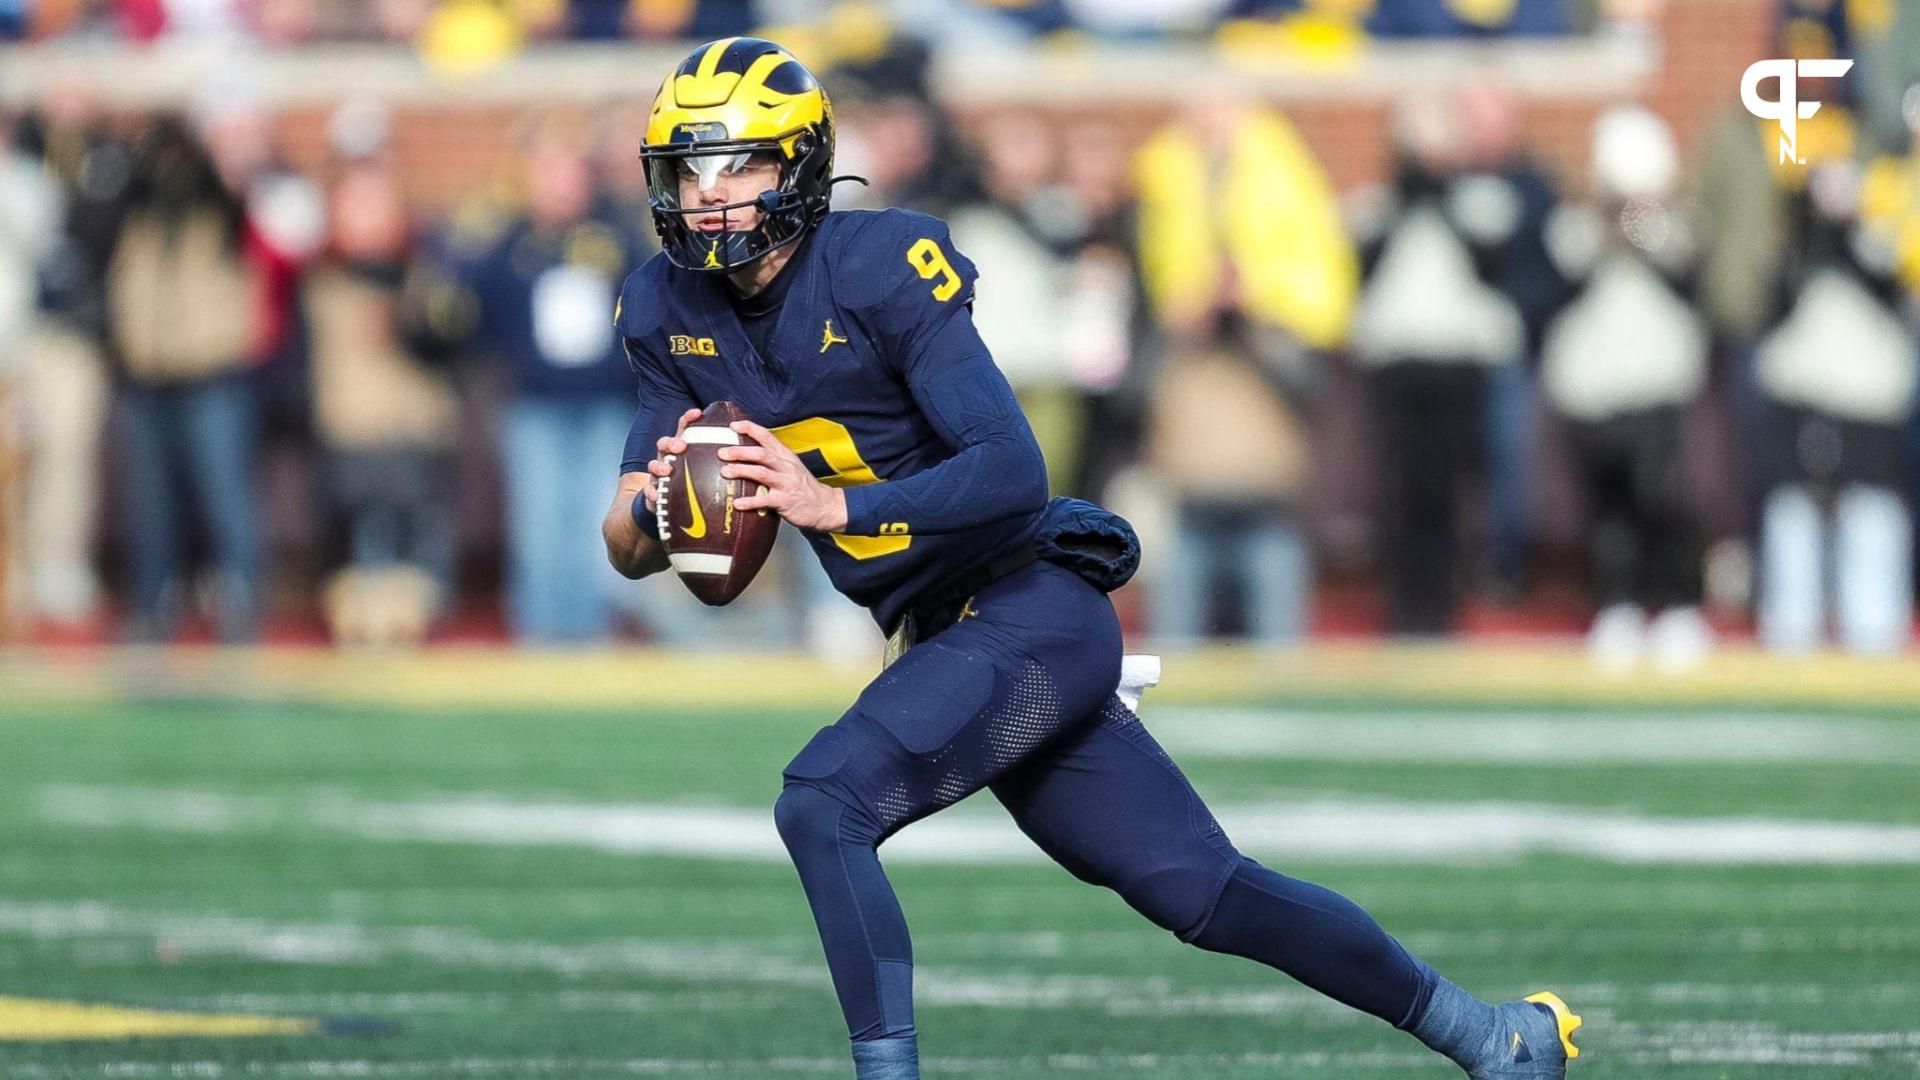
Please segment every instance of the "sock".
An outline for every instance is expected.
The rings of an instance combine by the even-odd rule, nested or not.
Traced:
[[[851,1043],[852,1054],[856,1070],[856,1080],[920,1080],[917,1051],[917,1034],[909,1033]]]
[[[1502,1047],[1494,1038],[1498,1010],[1435,973],[1427,1006],[1420,1016],[1407,1030],[1427,1046],[1451,1059],[1469,1072],[1479,1069]]]

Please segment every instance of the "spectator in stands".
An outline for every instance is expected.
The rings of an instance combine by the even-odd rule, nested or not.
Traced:
[[[879,53],[840,65],[826,78],[835,102],[840,132],[835,164],[837,173],[864,177],[869,185],[848,184],[836,189],[835,205],[846,208],[906,207],[943,216],[974,194],[972,177],[965,164],[949,118],[932,97],[928,79],[929,49],[916,39],[895,36]]]
[[[170,636],[182,606],[177,590],[189,520],[181,502],[182,488],[190,489],[208,529],[214,560],[217,627],[225,641],[249,640],[256,631],[260,566],[253,470],[258,424],[256,390],[248,361],[255,348],[262,270],[247,252],[245,210],[239,195],[225,187],[209,154],[180,119],[165,116],[154,123],[141,144],[129,201],[106,277],[114,347],[123,367],[127,446],[126,518],[133,528],[133,604],[136,637],[159,640]]]
[[[1312,579],[1308,542],[1297,520],[1307,477],[1308,445],[1301,407],[1327,351],[1340,343],[1347,329],[1357,278],[1354,253],[1339,223],[1335,197],[1320,164],[1284,117],[1216,93],[1200,106],[1152,135],[1137,159],[1140,251],[1146,294],[1160,338],[1149,456],[1175,504],[1175,542],[1151,573],[1154,632],[1171,641],[1191,641],[1208,634],[1215,591],[1230,580],[1244,601],[1240,614],[1250,636],[1265,643],[1296,642],[1305,631]]]
[[[1858,653],[1891,654],[1902,651],[1912,634],[1912,521],[1904,494],[1907,470],[1902,445],[1914,408],[1916,343],[1899,274],[1897,230],[1915,228],[1915,212],[1872,191],[1862,217],[1860,178],[1851,160],[1816,165],[1806,190],[1793,200],[1794,239],[1787,249],[1781,323],[1762,339],[1755,362],[1755,378],[1770,407],[1763,467],[1768,483],[1761,523],[1760,635],[1770,649],[1802,653],[1824,642],[1830,616],[1843,646]]]
[[[1045,453],[1055,491],[1081,493],[1093,467],[1085,453],[1096,408],[1096,399],[1114,393],[1129,373],[1135,297],[1131,220],[1126,215],[1126,151],[1116,132],[1104,129],[1090,137],[1064,132],[1037,114],[1002,114],[983,128],[978,145],[982,192],[949,215],[958,245],[992,272],[981,279],[974,317],[1020,398]],[[1127,449],[1101,433],[1101,452]]]
[[[1531,464],[1538,454],[1534,377],[1541,333],[1560,300],[1564,284],[1555,272],[1547,250],[1546,225],[1559,199],[1552,176],[1530,156],[1520,137],[1518,106],[1510,91],[1493,76],[1481,76],[1462,85],[1457,108],[1464,131],[1466,158],[1456,194],[1461,223],[1473,231],[1488,283],[1509,299],[1526,329],[1523,351],[1517,362],[1496,365],[1489,377],[1487,418],[1492,581],[1503,594],[1516,595],[1522,587],[1529,537],[1527,494],[1533,483]]]
[[[208,150],[224,187],[243,200],[245,228],[244,243],[250,260],[260,268],[263,286],[255,319],[254,357],[259,364],[263,416],[269,433],[305,438],[309,397],[297,298],[299,276],[325,240],[325,198],[316,184],[283,162],[273,138],[273,113],[257,98],[257,88],[242,81],[212,83],[204,89],[194,115],[195,127]]]
[[[25,496],[25,465],[29,452],[26,400],[31,391],[31,371],[27,345],[35,325],[39,270],[57,244],[61,196],[44,164],[37,129],[22,124],[16,134],[12,118],[0,112],[0,631],[30,607],[31,581],[22,586],[21,571],[28,569],[22,523]]]
[[[1704,151],[1697,175],[1691,227],[1699,243],[1696,305],[1715,340],[1715,354],[1727,357],[1734,372],[1746,373],[1756,339],[1777,317],[1782,260],[1787,250],[1786,189],[1775,180],[1776,133],[1758,127],[1744,108],[1733,100],[1704,132]],[[1805,171],[1796,164],[1777,176],[1796,185],[1804,183]]]
[[[452,453],[459,407],[445,371],[432,362],[447,355],[442,343],[463,337],[473,314],[462,310],[458,291],[440,285],[411,256],[408,218],[396,176],[378,160],[350,163],[331,191],[328,251],[303,282],[303,298],[311,329],[311,380],[316,432],[325,455],[332,501],[344,525],[348,565],[327,588],[327,613],[336,641],[371,644],[417,643],[424,635],[449,583],[452,559],[450,508]]]
[[[1874,154],[1903,152],[1908,142],[1903,100],[1906,89],[1920,79],[1920,9],[1908,4],[1893,4],[1879,11],[1863,5],[1835,5],[1849,25],[1835,42],[1829,55],[1857,60],[1846,82],[1851,97],[1857,101],[1864,158]],[[1775,51],[1769,55],[1786,56],[1785,52]]]
[[[596,220],[591,214],[594,196],[590,163],[571,133],[549,128],[534,135],[525,158],[526,209],[470,271],[481,311],[479,347],[504,362],[509,393],[498,431],[507,507],[507,592],[511,627],[522,640],[541,643],[585,642],[602,638],[609,632],[612,592],[623,582],[605,562],[596,525],[604,511],[603,474],[585,463],[619,459],[632,417],[635,386],[611,319],[619,284],[644,255],[634,233],[637,222]]]
[[[1228,13],[1231,18],[1298,22],[1316,27],[1322,36],[1327,28],[1354,25],[1374,36],[1385,38],[1481,38],[1566,34],[1590,15],[1611,18],[1614,13],[1587,9],[1619,6],[1615,0],[1506,0],[1494,3],[1465,0],[1370,0],[1364,4],[1348,0],[1232,0]],[[1634,0],[1641,7],[1649,6],[1654,0]]]
[[[1513,0],[1492,3],[1455,0],[1379,0],[1366,24],[1369,32],[1378,37],[1470,37],[1559,35],[1569,31],[1568,0]]]
[[[1660,5],[1654,0],[1368,0],[997,0],[883,0],[855,5],[834,0],[325,0],[94,0],[0,0],[0,39],[52,36],[84,26],[92,9],[102,9],[120,35],[136,39],[250,29],[272,44],[381,38],[404,43],[438,14],[486,15],[487,23],[467,22],[464,29],[489,34],[496,27],[533,38],[704,40],[752,32],[756,27],[805,27],[834,37],[848,20],[883,21],[920,36],[973,46],[1010,43],[1058,33],[1089,33],[1117,40],[1149,40],[1200,34],[1231,20],[1301,16],[1353,24],[1384,37],[1480,37],[1561,34],[1592,21],[1649,20]]]
[[[982,196],[955,209],[949,218],[956,244],[978,263],[993,269],[980,280],[973,315],[982,335],[1018,395],[1043,449],[1055,487],[1077,467],[1069,455],[1078,446],[1082,408],[1067,365],[1068,328],[1062,318],[1068,293],[1073,222],[1065,219],[1058,185],[1060,145],[1053,128],[1036,115],[1012,113],[984,126],[979,143]]]
[[[691,40],[700,41],[747,34],[761,24],[751,0],[568,0],[573,36],[588,38],[608,38],[624,34],[643,39]]]
[[[595,204],[591,214],[598,220],[627,222],[634,237],[651,251],[655,245],[654,233],[649,224],[650,210],[646,170],[637,155],[633,132],[645,130],[648,114],[646,104],[610,102],[594,109],[591,144]]]
[[[1387,581],[1389,628],[1398,634],[1441,634],[1450,628],[1456,615],[1460,504],[1482,466],[1489,372],[1518,362],[1526,346],[1526,324],[1513,297],[1503,291],[1501,251],[1511,240],[1519,211],[1503,188],[1464,175],[1458,114],[1448,96],[1430,95],[1403,102],[1394,125],[1398,163],[1390,188],[1356,196],[1353,224],[1362,244],[1365,281],[1354,328],[1353,357],[1364,372],[1378,451],[1380,540]]]
[[[32,433],[33,452],[28,475],[24,517],[26,570],[34,615],[50,630],[77,632],[99,612],[99,585],[92,561],[101,481],[100,451],[109,398],[109,377],[105,358],[107,269],[131,173],[130,146],[107,131],[91,94],[77,84],[65,84],[48,93],[37,139],[64,208],[54,220],[56,246],[41,266],[38,319],[26,346],[27,425]]]
[[[406,43],[415,41],[423,32],[432,14],[433,0],[369,0],[365,6],[372,8],[373,18],[363,21],[356,19],[356,23],[376,27],[381,40],[393,43]]]
[[[241,0],[111,0],[110,6],[114,11],[121,33],[132,40],[151,41],[163,37],[186,38],[233,38],[246,33],[246,12]]]
[[[317,184],[287,164],[275,139],[275,116],[254,79],[238,73],[212,79],[198,92],[192,119],[227,189],[239,195],[245,210],[245,250],[261,274],[252,358],[258,406],[258,472],[262,479],[261,544],[264,560],[277,571],[269,599],[286,595],[281,584],[317,585],[325,565],[320,555],[326,524],[326,460],[312,451],[317,441],[312,410],[309,331],[300,302],[300,276],[326,240],[325,195]]]
[[[977,0],[944,0],[938,3],[918,3],[914,0],[894,0],[897,10],[919,6],[929,10],[918,12],[920,32],[927,34],[942,32],[944,28],[958,23],[963,27],[961,33],[973,38],[991,40],[996,33],[1003,34],[1010,29],[1027,38],[1078,30],[1070,0],[1000,0],[983,4]]]
[[[1073,246],[1066,301],[1062,312],[1067,368],[1083,399],[1082,442],[1069,457],[1079,465],[1072,474],[1055,476],[1055,483],[1074,495],[1099,500],[1114,474],[1136,463],[1145,414],[1147,381],[1134,344],[1147,333],[1136,248],[1138,232],[1130,175],[1130,151],[1123,132],[1110,122],[1088,120],[1065,125],[1061,183],[1056,214]]]
[[[1599,609],[1589,641],[1597,662],[1614,669],[1631,665],[1648,646],[1657,665],[1673,671],[1697,665],[1711,647],[1711,634],[1700,611],[1702,548],[1683,469],[1683,419],[1708,379],[1708,341],[1705,326],[1689,302],[1697,276],[1697,248],[1686,219],[1674,203],[1678,173],[1677,150],[1665,122],[1643,109],[1621,106],[1602,115],[1594,131],[1591,203],[1561,209],[1551,226],[1555,264],[1574,289],[1571,300],[1550,324],[1543,347],[1542,376],[1547,398],[1566,424],[1590,519],[1590,555]]]
[[[1067,18],[1075,28],[1110,37],[1131,38],[1179,33],[1199,33],[1209,29],[1234,7],[1232,0],[1063,0]]]
[[[1708,333],[1714,369],[1727,373],[1728,436],[1710,447],[1722,463],[1715,473],[1730,485],[1735,498],[1728,537],[1708,547],[1705,572],[1717,600],[1743,607],[1753,603],[1758,562],[1754,545],[1759,541],[1765,500],[1773,482],[1767,474],[1768,442],[1776,433],[1775,412],[1755,380],[1754,356],[1760,336],[1781,318],[1783,262],[1789,244],[1787,205],[1790,192],[1803,186],[1811,170],[1796,163],[1778,162],[1778,128],[1757,124],[1738,99],[1737,89],[1729,86],[1725,101],[1700,134],[1701,155],[1695,166],[1690,225],[1699,249],[1692,300]],[[1833,139],[1821,135],[1838,115],[1851,128],[1839,103],[1826,103],[1813,120],[1800,122],[1800,146],[1813,162],[1834,154],[1851,157],[1853,138]]]

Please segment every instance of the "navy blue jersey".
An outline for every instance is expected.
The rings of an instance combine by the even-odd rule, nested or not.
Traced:
[[[1033,540],[1046,499],[1045,467],[1023,415],[971,322],[975,267],[952,246],[945,223],[923,214],[886,210],[829,213],[781,273],[782,299],[763,351],[754,346],[722,276],[677,269],[658,256],[627,278],[615,318],[639,384],[640,403],[622,468],[641,471],[684,410],[730,399],[777,435],[825,483],[847,489],[849,525],[844,534],[804,533],[838,590],[871,611],[884,630],[930,590]]]

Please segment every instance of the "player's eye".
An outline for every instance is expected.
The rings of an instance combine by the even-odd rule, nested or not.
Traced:
[[[752,167],[750,161],[755,155],[745,152],[725,155],[697,155],[677,159],[674,173],[681,182],[696,183],[700,191],[710,190],[721,178],[742,174]]]
[[[735,175],[758,171],[774,167],[776,158],[769,152],[757,151],[737,155],[730,161],[727,170],[729,174]]]

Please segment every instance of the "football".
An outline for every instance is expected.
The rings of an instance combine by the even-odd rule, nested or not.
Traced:
[[[722,478],[719,449],[751,441],[731,429],[730,423],[750,418],[732,401],[713,402],[681,436],[689,446],[684,457],[667,457],[674,474],[660,481],[656,509],[658,530],[675,573],[696,597],[710,606],[725,605],[740,595],[766,562],[776,539],[779,517],[768,510],[736,511],[735,500],[747,496],[749,481]]]

